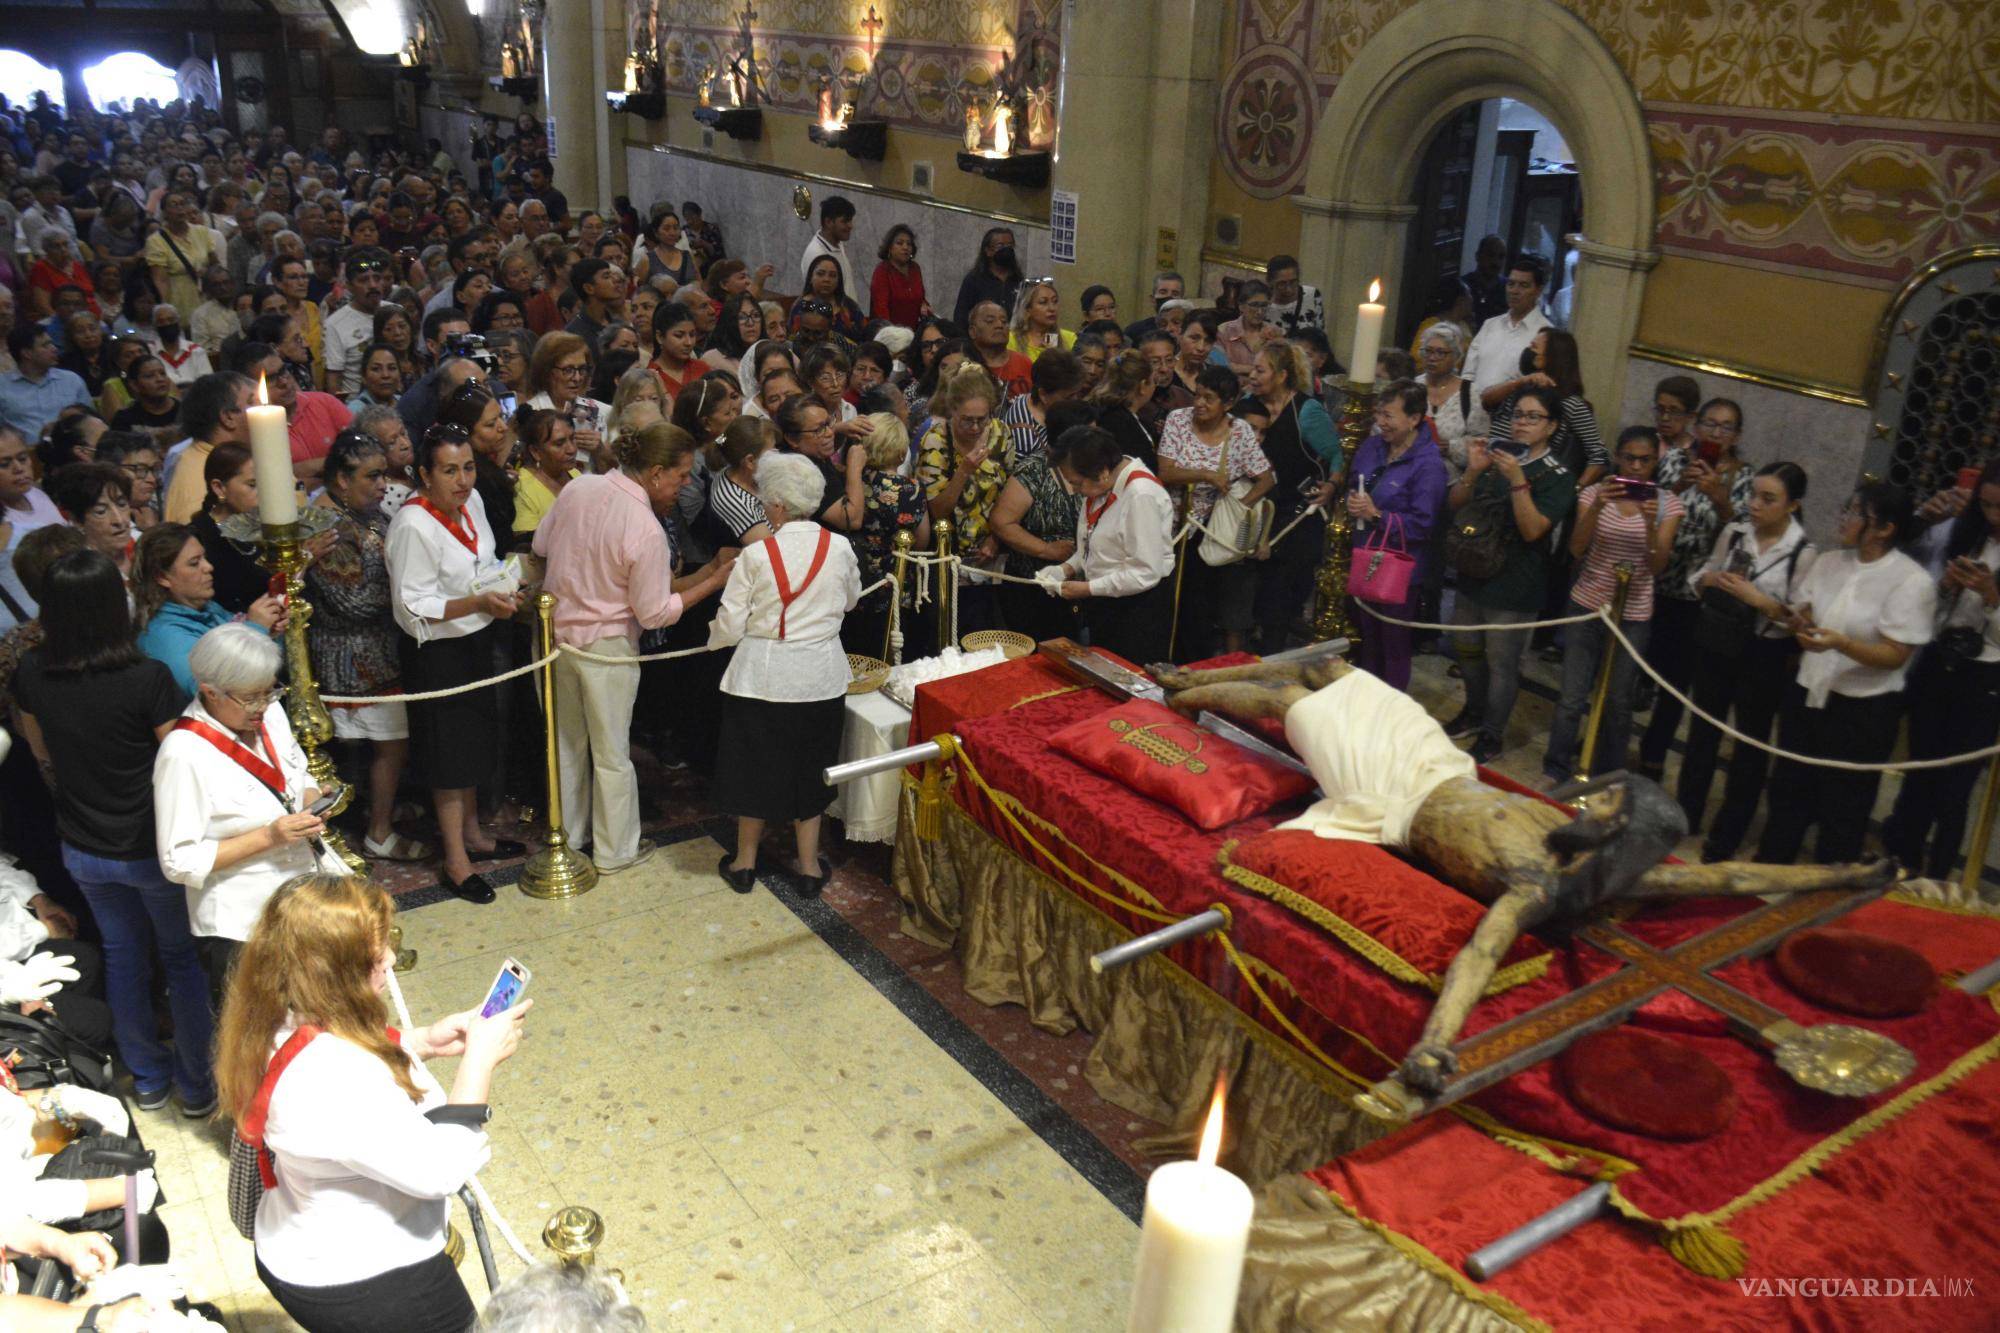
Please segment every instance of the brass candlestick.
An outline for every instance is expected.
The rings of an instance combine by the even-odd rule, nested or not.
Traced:
[[[313,674],[307,635],[312,608],[304,595],[303,573],[310,561],[302,546],[306,535],[301,521],[287,524],[261,524],[262,562],[265,568],[283,578],[287,617],[283,643],[291,681],[285,706],[292,730],[306,757],[309,776],[320,792],[339,791],[336,801],[325,813],[326,827],[321,839],[358,875],[368,875],[368,862],[350,849],[331,822],[350,805],[353,791],[340,781],[331,758],[320,748],[332,739],[332,725]]]
[[[1350,566],[1353,523],[1342,498],[1337,497],[1327,518],[1324,559],[1315,577],[1317,607],[1312,628],[1318,641],[1346,637],[1356,647],[1363,636],[1347,612],[1346,601]],[[1373,382],[1350,379],[1346,383],[1344,401],[1337,431],[1343,455],[1342,477],[1343,487],[1351,471],[1358,446],[1371,433],[1376,392]]]
[[[551,659],[542,669],[548,796],[548,830],[544,848],[530,857],[523,868],[519,886],[526,895],[542,899],[565,899],[578,896],[594,887],[599,876],[595,864],[570,846],[565,832],[560,791],[560,765],[556,715],[554,663]],[[555,651],[553,624],[555,597],[544,591],[536,596],[541,656],[550,658]]]
[[[940,562],[934,568],[936,572],[937,638],[939,653],[952,644],[950,637],[953,623],[952,607],[958,592],[958,565]],[[951,554],[954,531],[950,520],[940,518],[933,523],[934,550],[940,557]]]

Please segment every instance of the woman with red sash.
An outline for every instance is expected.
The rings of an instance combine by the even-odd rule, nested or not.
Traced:
[[[309,810],[318,795],[284,712],[277,674],[283,658],[278,644],[257,627],[233,622],[209,631],[194,645],[188,664],[198,692],[162,742],[153,769],[155,827],[160,864],[167,876],[185,887],[191,929],[217,999],[225,992],[229,969],[267,899],[288,879],[320,869],[346,874],[345,864],[322,844],[323,820]]]
[[[1173,502],[1162,483],[1137,459],[1123,455],[1114,436],[1100,427],[1078,425],[1050,444],[1050,456],[1063,480],[1084,502],[1077,521],[1076,551],[1065,563],[1042,571],[1051,589],[1067,600],[1081,600],[1092,643],[1141,666],[1166,658],[1171,616]]]
[[[737,816],[736,852],[723,857],[717,869],[735,891],[748,894],[755,884],[759,841],[768,822],[791,820],[795,827],[802,893],[817,897],[832,869],[818,847],[821,816],[834,795],[821,773],[838,758],[850,671],[839,637],[843,618],[858,602],[861,587],[857,562],[848,540],[812,521],[822,502],[825,482],[812,460],[774,450],[758,460],[755,481],[773,536],[744,548],[730,575],[709,638],[710,647],[736,646],[721,686],[724,695],[720,742],[712,796],[719,810]]]
[[[405,636],[401,646],[402,685],[409,696],[466,685],[490,677],[493,668],[492,625],[517,610],[517,581],[500,562],[500,553],[475,484],[476,464],[469,433],[459,425],[439,424],[427,431],[417,450],[417,470],[424,489],[410,497],[390,524],[386,554],[393,617]],[[464,902],[491,903],[496,893],[472,862],[520,856],[527,850],[521,843],[495,838],[477,822],[476,787],[500,769],[502,725],[494,686],[409,705],[411,769],[433,792],[443,851],[441,883]]]

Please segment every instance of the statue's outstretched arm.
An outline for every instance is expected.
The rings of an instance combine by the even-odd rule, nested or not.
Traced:
[[[1192,669],[1161,662],[1147,665],[1147,672],[1165,689],[1169,692],[1209,685],[1240,682],[1273,682],[1297,684],[1302,683],[1301,667],[1296,662],[1257,662],[1231,667]]]
[[[1791,893],[1825,890],[1871,890],[1887,886],[1897,878],[1897,867],[1893,859],[1881,857],[1866,861],[1836,865],[1783,865],[1733,861],[1696,865],[1663,864],[1646,871],[1623,897],[1666,898]]]
[[[1524,929],[1539,919],[1546,909],[1545,891],[1538,885],[1515,886],[1496,900],[1489,908],[1469,941],[1459,950],[1446,973],[1440,992],[1418,1042],[1407,1054],[1399,1072],[1405,1085],[1426,1095],[1438,1092],[1457,1064],[1450,1048],[1456,1043],[1472,1009],[1484,993],[1500,963]]]

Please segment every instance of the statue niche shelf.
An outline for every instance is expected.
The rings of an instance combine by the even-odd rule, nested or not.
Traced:
[[[808,126],[808,136],[813,142],[829,148],[840,148],[855,160],[882,161],[886,155],[888,124],[885,120],[855,119],[832,124],[816,121]]]
[[[697,122],[723,132],[733,139],[758,142],[762,136],[762,107],[732,107],[700,106],[691,113]]]
[[[612,110],[634,115],[650,122],[656,122],[666,119],[666,95],[661,92],[626,92],[613,90],[605,94],[607,103]]]
[[[532,76],[518,77],[494,76],[488,80],[488,85],[495,90],[518,99],[525,104],[531,104],[538,99],[539,87],[539,80]]]
[[[1051,172],[1051,153],[1047,151],[1032,151],[1000,155],[960,150],[957,154],[957,164],[960,170],[1007,184],[1027,188],[1040,188],[1048,185]]]

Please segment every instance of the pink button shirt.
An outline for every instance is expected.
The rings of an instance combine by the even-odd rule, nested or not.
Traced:
[[[533,550],[548,561],[544,587],[556,597],[554,624],[557,641],[584,648],[598,639],[624,635],[636,640],[638,631],[674,623],[682,613],[682,600],[673,591],[667,538],[641,486],[622,472],[578,477],[564,486],[534,535]]]

